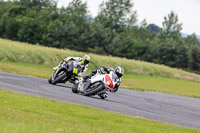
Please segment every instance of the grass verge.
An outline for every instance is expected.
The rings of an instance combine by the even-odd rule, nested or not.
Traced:
[[[170,133],[174,132],[183,133],[199,133],[200,130],[191,129],[165,124],[144,119],[135,117],[130,117],[120,114],[116,113],[112,113],[89,107],[72,104],[46,99],[41,97],[37,97],[25,95],[7,91],[0,89],[0,132],[3,133],[34,133],[41,132],[39,133],[52,132],[65,132],[88,133],[100,133],[104,132],[115,133],[145,133]]]
[[[200,97],[200,83],[194,81],[190,81],[181,79],[171,78],[153,76],[143,75],[133,75],[129,74],[122,77],[122,85],[119,87],[130,89],[142,91],[155,91],[168,93],[181,95],[195,97]],[[0,61],[0,71],[8,72],[13,73],[31,76],[37,77],[48,78],[51,76],[52,68],[48,66],[43,65],[29,64],[25,63],[5,62]]]
[[[154,76],[168,77],[191,80],[200,82],[200,75],[195,74],[183,71],[183,70],[171,68],[163,65],[159,65],[151,63],[143,62],[144,61],[129,60],[124,58],[120,58],[109,56],[104,56],[87,53],[79,52],[66,49],[60,49],[45,47],[37,45],[32,45],[25,43],[21,43],[19,42],[2,39],[0,39],[0,61],[7,61],[18,62],[35,64],[39,64],[47,66],[52,66],[50,67],[57,65],[60,61],[68,56],[77,56],[81,57],[85,54],[89,54],[91,57],[91,62],[89,66],[89,71],[90,71],[103,65],[114,68],[117,66],[122,66],[125,70],[125,74],[131,74],[129,75],[138,74]]]

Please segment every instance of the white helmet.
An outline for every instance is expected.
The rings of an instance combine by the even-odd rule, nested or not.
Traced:
[[[123,68],[118,66],[115,70],[115,72],[120,79],[122,77],[124,73],[124,69]]]

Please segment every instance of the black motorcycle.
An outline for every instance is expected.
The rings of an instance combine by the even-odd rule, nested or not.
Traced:
[[[70,81],[72,83],[74,82],[75,78],[74,76],[76,75],[73,73],[74,68],[73,61],[66,61],[64,60],[63,62],[59,64],[59,66],[55,69],[57,70],[53,70],[53,72],[51,78],[47,81],[51,84],[55,85],[57,83],[64,83],[68,81]]]

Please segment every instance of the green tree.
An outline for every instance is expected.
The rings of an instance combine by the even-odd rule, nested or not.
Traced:
[[[163,26],[160,31],[160,35],[161,41],[168,39],[168,40],[173,41],[179,42],[181,37],[182,23],[179,23],[178,15],[176,15],[172,10],[170,14],[169,13],[167,17],[164,17],[164,23],[163,21],[162,26]]]
[[[74,0],[70,3],[69,3],[68,7],[64,8],[64,7],[58,10],[59,14],[57,19],[53,20],[48,24],[47,29],[48,29],[47,33],[49,33],[43,36],[45,44],[51,43],[51,46],[62,48],[68,48],[77,50],[82,51],[87,51],[88,48],[90,44],[90,42],[89,42],[91,37],[90,32],[91,31],[89,22],[87,22],[87,18],[89,18],[88,12],[87,9],[87,5],[86,3],[82,3],[81,0]]]
[[[19,0],[19,4],[25,6],[25,7],[34,8],[38,10],[41,10],[45,8],[48,8],[55,5],[57,3],[55,1],[51,0]]]
[[[191,64],[191,69],[194,70],[200,71],[200,47],[198,46],[194,46],[192,49],[191,55],[192,59]]]
[[[15,18],[18,14],[22,14],[22,13],[24,9],[25,8],[19,7],[21,6],[16,5],[16,2],[6,1],[8,2],[4,1],[0,1],[0,37],[7,38],[15,40],[17,39],[17,33],[19,25],[16,21],[16,18]]]
[[[189,60],[188,55],[188,50],[186,46],[184,45],[176,45],[170,42],[171,43],[162,42],[162,43],[151,48],[150,53],[150,61],[155,63],[162,64],[173,67],[183,68],[187,68]]]
[[[115,33],[109,28],[104,28],[102,24],[94,22],[90,25],[91,27],[91,32],[89,34],[91,35],[90,39],[90,43],[92,44],[88,45],[91,47],[88,49],[90,53],[91,52],[92,52],[100,54],[105,54],[110,52],[108,48],[107,47],[112,41],[112,40],[115,35]]]
[[[136,11],[133,11],[133,3],[131,3],[131,0],[108,0],[110,1],[104,2],[100,5],[100,12],[96,18],[96,22],[97,21],[102,24],[103,24],[104,27],[114,29],[118,31],[120,31],[124,28],[129,28],[127,27],[133,26],[136,24],[137,20],[137,16]]]
[[[191,34],[193,35],[190,35],[185,38],[183,38],[183,40],[184,44],[188,46],[189,47],[194,46],[198,46],[198,40],[196,35],[195,34]]]

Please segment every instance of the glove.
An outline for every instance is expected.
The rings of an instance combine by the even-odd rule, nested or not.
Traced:
[[[105,72],[103,68],[100,68],[100,72],[104,74],[105,74]]]

